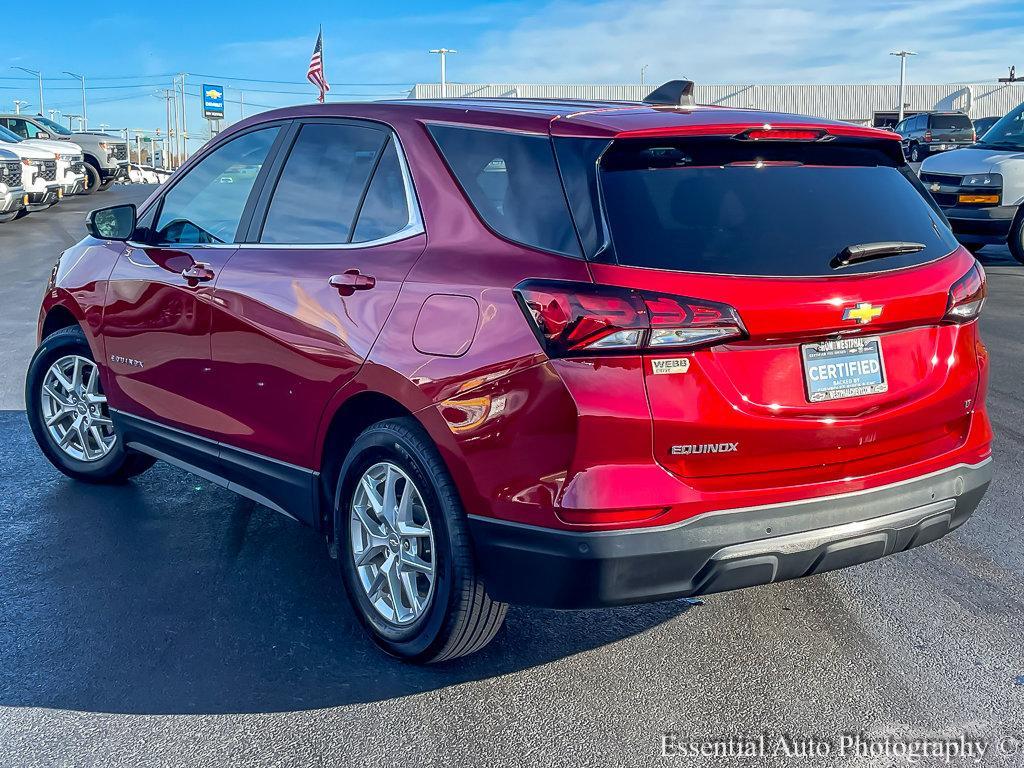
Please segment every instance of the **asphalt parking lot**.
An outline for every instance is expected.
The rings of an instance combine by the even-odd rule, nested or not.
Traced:
[[[1024,427],[1024,272],[1003,248],[984,250],[991,295],[981,324],[993,360],[989,405],[997,435],[994,485],[972,521],[944,540],[881,561],[796,582],[708,597],[698,606],[682,601],[610,611],[560,612],[513,608],[498,639],[481,654],[443,667],[415,668],[381,656],[361,634],[318,537],[285,518],[164,464],[121,488],[76,485],[52,469],[34,446],[23,411],[22,381],[34,343],[36,311],[44,281],[59,250],[84,235],[83,214],[92,206],[145,198],[150,188],[118,187],[97,196],[67,200],[58,209],[0,227],[0,431],[0,766],[159,765],[234,766],[454,765],[648,765],[658,762],[664,731],[704,740],[746,733],[837,739],[846,731],[875,737],[1024,737],[1024,518]],[[981,765],[1024,765],[1024,753],[999,755],[994,744]],[[856,766],[893,764],[855,756],[813,762]]]

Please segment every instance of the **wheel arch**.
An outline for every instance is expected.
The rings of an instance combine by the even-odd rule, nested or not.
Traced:
[[[80,327],[82,326],[78,319],[72,311],[62,304],[56,304],[47,311],[42,320],[39,333],[40,337],[40,341],[56,331],[68,327],[76,325]]]
[[[464,495],[473,488],[464,460],[453,435],[432,401],[401,375],[383,366],[367,363],[358,378],[342,389],[326,408],[318,437],[320,513],[321,530],[330,536],[332,527],[327,516],[332,513],[337,476],[353,442],[366,427],[386,419],[407,417],[415,419],[430,437],[461,494],[466,508],[471,507]]]

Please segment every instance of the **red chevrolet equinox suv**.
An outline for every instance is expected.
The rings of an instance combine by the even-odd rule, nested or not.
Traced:
[[[985,275],[905,162],[895,133],[813,118],[692,104],[692,83],[673,80],[642,103],[481,99],[314,105],[270,111],[241,121],[214,138],[141,206],[119,205],[90,213],[87,238],[62,254],[47,285],[26,392],[31,427],[44,454],[64,474],[88,482],[119,482],[165,460],[313,527],[325,536],[357,616],[375,642],[392,655],[426,663],[476,652],[496,635],[510,602],[558,608],[610,606],[738,589],[847,567],[934,541],[961,525],[977,507],[990,481],[990,428],[985,409],[988,358],[976,326],[986,293]]]

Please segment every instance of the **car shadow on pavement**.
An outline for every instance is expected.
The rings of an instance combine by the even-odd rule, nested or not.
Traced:
[[[322,540],[309,529],[186,473],[160,463],[131,483],[112,488],[71,482],[47,464],[34,444],[23,412],[0,412],[0,430],[10,438],[0,446],[0,695],[0,706],[61,708],[80,711],[155,714],[274,712],[328,707],[404,696],[512,672],[613,642],[644,631],[687,610],[683,601],[636,607],[628,611],[559,612],[514,608],[493,645],[473,657],[434,667],[416,667],[385,657],[365,638],[350,609]]]

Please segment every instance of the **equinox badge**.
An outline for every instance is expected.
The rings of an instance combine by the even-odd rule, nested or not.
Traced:
[[[734,452],[738,451],[738,442],[721,442],[723,443],[672,445],[670,451],[671,455],[693,455]]]

